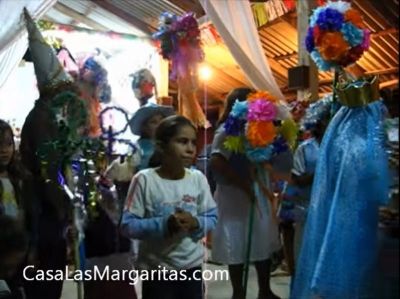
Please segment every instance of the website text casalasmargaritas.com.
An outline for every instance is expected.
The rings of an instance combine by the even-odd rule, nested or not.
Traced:
[[[139,280],[144,281],[153,281],[157,280],[172,281],[180,281],[201,280],[205,281],[224,280],[229,280],[229,275],[228,270],[218,270],[200,269],[192,271],[188,270],[171,270],[161,266],[158,266],[159,269],[151,270],[118,270],[112,269],[108,266],[101,269],[95,266],[93,269],[83,270],[75,270],[71,272],[67,265],[64,270],[45,270],[37,269],[32,265],[28,265],[23,270],[23,276],[25,280],[30,281],[88,281],[92,280],[97,281],[128,281],[132,285],[136,284]]]

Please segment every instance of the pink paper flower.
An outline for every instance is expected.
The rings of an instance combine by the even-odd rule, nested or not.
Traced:
[[[249,103],[248,118],[249,121],[271,121],[275,119],[277,113],[277,109],[275,105],[271,102],[263,99],[258,99]]]

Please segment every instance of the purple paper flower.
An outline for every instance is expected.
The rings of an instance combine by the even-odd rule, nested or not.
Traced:
[[[318,18],[316,22],[319,27],[323,30],[337,31],[341,31],[340,30],[344,21],[344,18],[342,14],[338,11],[334,9],[328,8],[326,8],[326,9],[320,12],[318,16]]]
[[[224,124],[224,128],[227,135],[236,136],[238,136],[243,132],[246,121],[246,120],[239,119],[234,117],[231,115],[230,114]]]
[[[276,106],[271,102],[263,99],[257,99],[257,100],[250,102],[248,108],[248,120],[251,121],[271,121],[275,119],[276,118],[277,110]]]
[[[368,49],[370,46],[370,34],[371,34],[370,30],[366,29],[362,30],[364,31],[364,35],[363,40],[361,46],[364,50],[368,50]]]

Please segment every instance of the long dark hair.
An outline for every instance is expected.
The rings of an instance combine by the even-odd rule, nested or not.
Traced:
[[[255,91],[251,89],[246,87],[240,87],[242,88],[237,88],[232,90],[226,97],[224,107],[224,111],[217,123],[218,126],[225,122],[229,115],[236,100],[243,101],[245,101],[249,93],[251,93]]]
[[[193,128],[197,132],[196,128],[190,120],[182,116],[178,115],[175,115],[164,118],[160,123],[156,130],[155,135],[156,148],[154,153],[150,159],[149,163],[149,167],[156,167],[160,166],[163,154],[162,150],[179,131],[182,127],[189,126]]]
[[[20,202],[21,188],[20,184],[21,180],[25,179],[29,177],[29,173],[23,166],[16,151],[15,147],[14,136],[13,131],[10,125],[5,121],[0,119],[0,139],[4,139],[3,138],[8,131],[11,136],[13,141],[13,154],[10,162],[7,166],[7,170],[9,178],[14,188],[15,195],[17,200],[19,204]],[[3,193],[4,191],[2,185],[0,181],[0,202],[4,201],[3,200]]]

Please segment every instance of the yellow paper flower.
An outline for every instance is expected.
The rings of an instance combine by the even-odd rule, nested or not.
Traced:
[[[225,141],[224,143],[224,147],[229,150],[236,153],[244,153],[244,145],[243,138],[240,136],[227,136]]]
[[[246,132],[247,139],[252,147],[263,147],[271,143],[274,139],[276,135],[276,132],[275,127],[273,123],[269,121],[265,121],[261,122],[248,122],[248,124]]]
[[[296,143],[298,131],[298,127],[295,121],[294,120],[289,118],[283,121],[282,124],[279,129],[279,133],[284,137],[288,144],[293,149]]]

